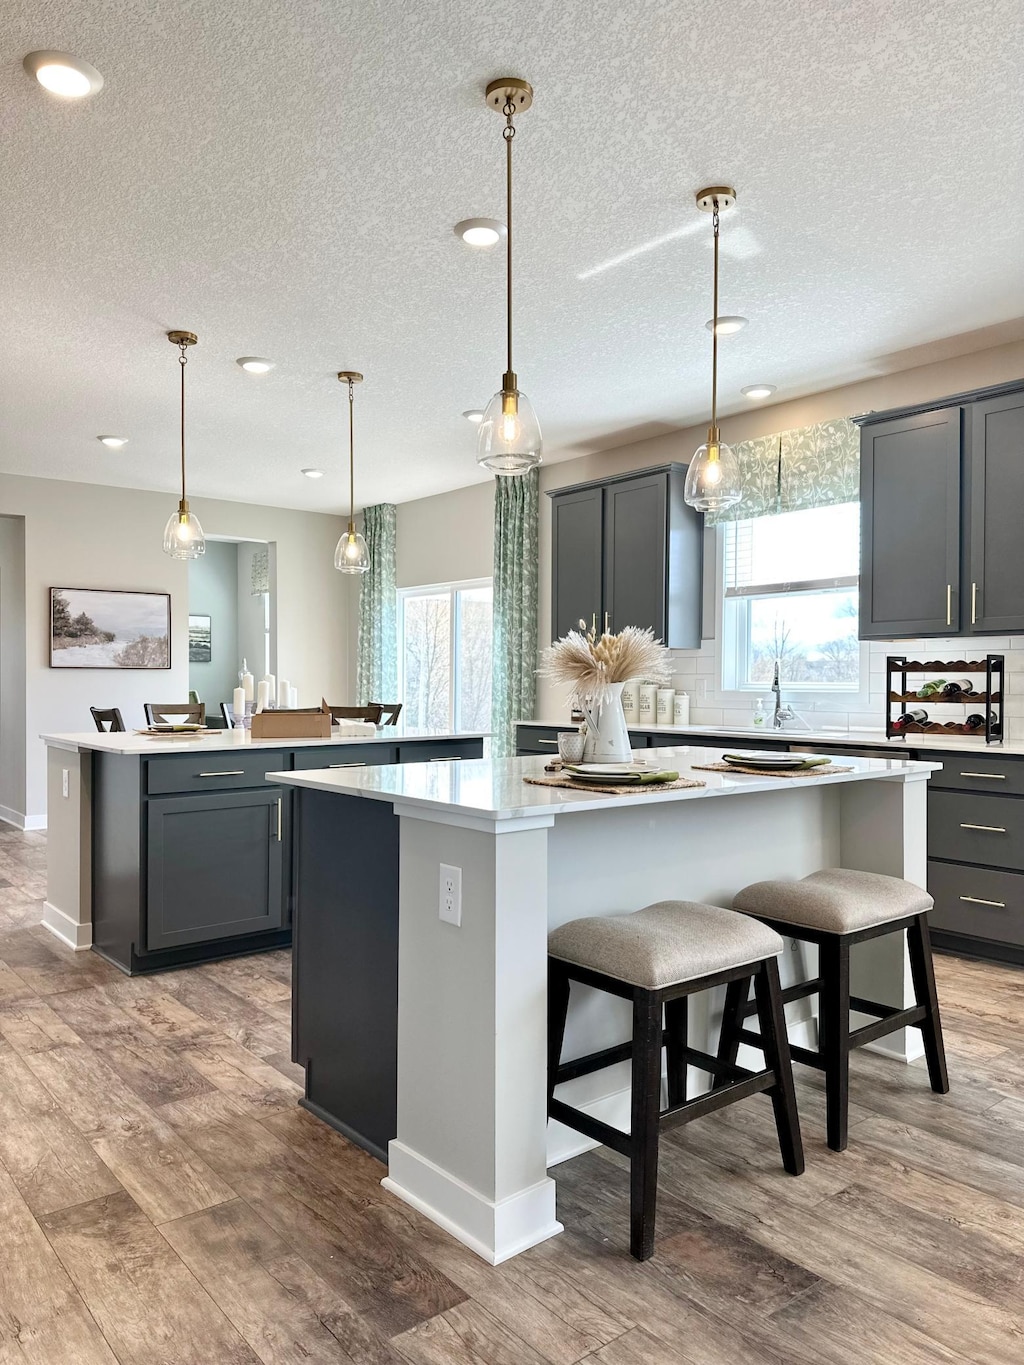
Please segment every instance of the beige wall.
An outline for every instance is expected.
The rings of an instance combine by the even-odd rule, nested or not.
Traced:
[[[24,815],[26,774],[25,765],[26,683],[25,674],[25,584],[24,521],[20,518],[0,515],[0,820]]]
[[[162,530],[175,501],[172,495],[0,474],[0,516],[23,517],[25,530],[26,788],[24,812],[30,823],[40,823],[46,811],[45,757],[38,735],[48,731],[79,731],[91,728],[89,705],[120,706],[127,725],[141,724],[143,702],[187,697],[188,566],[162,553]],[[277,666],[298,687],[302,698],[343,693],[347,677],[347,633],[353,593],[333,567],[333,549],[344,524],[339,517],[204,499],[191,500],[207,534],[277,544]],[[114,670],[51,670],[48,666],[48,588],[54,586],[169,591],[172,601],[172,668],[166,672]]]

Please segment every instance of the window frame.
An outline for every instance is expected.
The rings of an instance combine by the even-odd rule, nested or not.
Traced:
[[[493,606],[493,577],[403,587],[396,590],[397,610],[397,666],[399,697],[405,697],[405,604],[408,599],[427,596],[448,597],[450,605],[449,674],[451,681],[448,709],[448,726],[454,732],[460,728],[461,688],[461,676],[459,643],[462,615],[460,595],[463,591],[485,588],[491,589]]]

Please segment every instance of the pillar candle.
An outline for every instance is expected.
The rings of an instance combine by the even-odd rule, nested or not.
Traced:
[[[277,686],[277,703],[280,708],[285,709],[290,706],[290,683],[283,677],[279,679]]]
[[[263,679],[257,684],[256,711],[259,713],[266,709],[269,703],[269,685],[267,680]]]
[[[288,705],[290,709],[297,709],[299,704],[297,689],[294,685],[290,685],[289,690]]]
[[[252,702],[254,698],[254,679],[253,674],[246,669],[243,662],[243,671],[241,677],[241,685],[244,695],[244,702]]]
[[[274,704],[276,697],[276,683],[275,676],[268,673],[262,680],[267,686],[267,704]]]
[[[244,688],[240,686],[234,689],[233,694],[233,712],[235,717],[239,720],[244,717],[245,712],[246,698]]]

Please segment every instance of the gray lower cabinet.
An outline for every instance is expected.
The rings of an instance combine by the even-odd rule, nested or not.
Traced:
[[[161,797],[147,802],[146,946],[151,951],[280,929],[285,915],[284,851],[287,834],[287,794],[274,787],[239,792]]]
[[[969,520],[969,596],[965,605],[972,633],[1024,632],[1024,537],[1021,530],[1024,507],[1024,392],[976,403],[970,409],[968,482]]]

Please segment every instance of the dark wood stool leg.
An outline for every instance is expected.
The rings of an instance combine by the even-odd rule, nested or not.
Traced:
[[[776,1083],[769,1092],[773,1105],[778,1136],[784,1168],[792,1175],[801,1175],[805,1168],[804,1155],[798,1115],[792,1066],[777,960],[772,958],[764,961],[754,978],[755,995],[766,1066],[774,1072]]]
[[[665,1009],[668,1103],[670,1107],[685,1102],[687,1095],[687,1066],[685,1053],[688,1043],[688,996],[665,1002]]]
[[[740,1044],[739,1031],[744,1025],[744,1013],[749,995],[750,978],[730,981],[727,986],[717,1055],[718,1059],[731,1065],[736,1064]],[[713,1081],[712,1089],[718,1089],[728,1084],[728,1080],[720,1076]]]
[[[660,1111],[661,1105],[662,1002],[658,993],[639,989],[635,990],[633,1008],[631,1127],[631,1254],[638,1260],[649,1259],[654,1248]]]
[[[908,948],[916,1003],[925,1006],[927,1014],[920,1026],[924,1045],[931,1088],[935,1093],[948,1093],[949,1085],[934,972],[927,912],[918,916],[908,927]]]
[[[555,1079],[561,1056],[570,992],[570,980],[564,964],[553,958],[549,960],[548,993],[548,1076],[547,1096],[549,1110],[555,1086]]]
[[[837,934],[819,944],[820,985],[819,1004],[820,1049],[825,1070],[827,1110],[827,1145],[834,1151],[844,1151],[848,1144],[849,1073],[850,1037],[850,944],[844,936]]]

